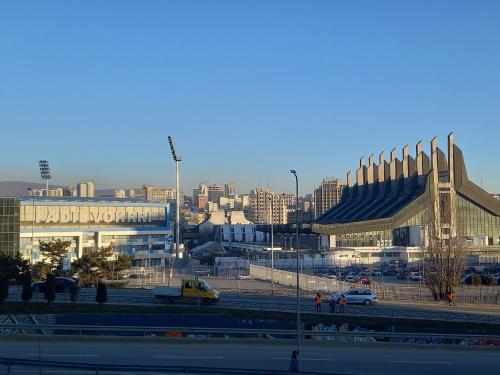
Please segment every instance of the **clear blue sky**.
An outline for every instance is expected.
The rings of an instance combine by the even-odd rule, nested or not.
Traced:
[[[187,193],[200,181],[218,182],[235,181],[239,192],[261,185],[280,191],[294,191],[294,181],[288,170],[295,167],[301,179],[301,195],[309,192],[326,176],[345,177],[346,170],[355,169],[361,156],[414,144],[421,138],[427,143],[436,135],[444,147],[448,131],[455,130],[457,142],[463,149],[471,177],[491,191],[500,192],[500,21],[500,1],[309,1],[186,1],[90,1],[14,1],[0,3],[0,105],[1,147],[0,180],[38,180],[37,160],[49,159],[57,185],[90,178],[95,180],[98,188],[139,186],[144,183],[175,186],[174,167],[167,144],[167,135],[172,135],[183,158],[183,186]]]

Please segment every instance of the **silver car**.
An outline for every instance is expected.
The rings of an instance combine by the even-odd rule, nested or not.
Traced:
[[[347,303],[352,304],[363,304],[367,306],[372,304],[377,303],[377,295],[373,291],[369,289],[364,289],[356,288],[354,289],[350,289],[343,292],[334,292],[332,295],[332,300],[336,301],[336,303],[339,303],[342,293],[345,297]]]

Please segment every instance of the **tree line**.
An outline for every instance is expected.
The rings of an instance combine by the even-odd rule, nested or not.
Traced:
[[[56,291],[56,277],[73,277],[76,281],[75,285],[70,290],[70,298],[73,302],[77,301],[80,287],[96,286],[96,301],[100,304],[107,302],[107,293],[106,284],[102,281],[115,278],[118,274],[132,266],[132,256],[121,254],[116,256],[113,246],[105,246],[97,248],[93,251],[88,253],[73,261],[69,270],[63,270],[63,263],[71,242],[58,239],[54,242],[40,242],[40,252],[43,260],[31,268],[28,260],[22,258],[21,253],[11,256],[0,252],[0,304],[8,297],[10,284],[22,285],[21,299],[26,302],[32,299],[32,281],[45,281],[44,297],[50,305],[55,299]]]

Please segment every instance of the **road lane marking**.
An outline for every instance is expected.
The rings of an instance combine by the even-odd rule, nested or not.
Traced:
[[[96,357],[99,355],[93,354],[43,354],[41,355],[42,359],[44,357]],[[40,355],[38,354],[27,354],[27,356],[36,357],[40,357]]]
[[[448,364],[446,365],[452,364],[452,362],[446,361],[407,361],[401,360],[399,361],[390,361],[393,363],[399,363],[418,364]]]
[[[178,356],[160,355],[156,355],[152,357],[155,358],[159,358],[178,359],[223,359],[226,357],[220,356]]]
[[[334,361],[333,359],[329,358],[302,358],[299,360],[304,361]],[[273,357],[272,360],[290,360],[290,357]]]

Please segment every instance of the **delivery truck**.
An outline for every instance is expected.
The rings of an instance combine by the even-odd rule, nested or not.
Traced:
[[[158,286],[152,289],[153,296],[158,299],[169,303],[173,303],[176,301],[181,301],[208,304],[216,303],[219,299],[219,292],[211,287],[206,281],[195,278],[186,278],[182,280],[181,287]]]

